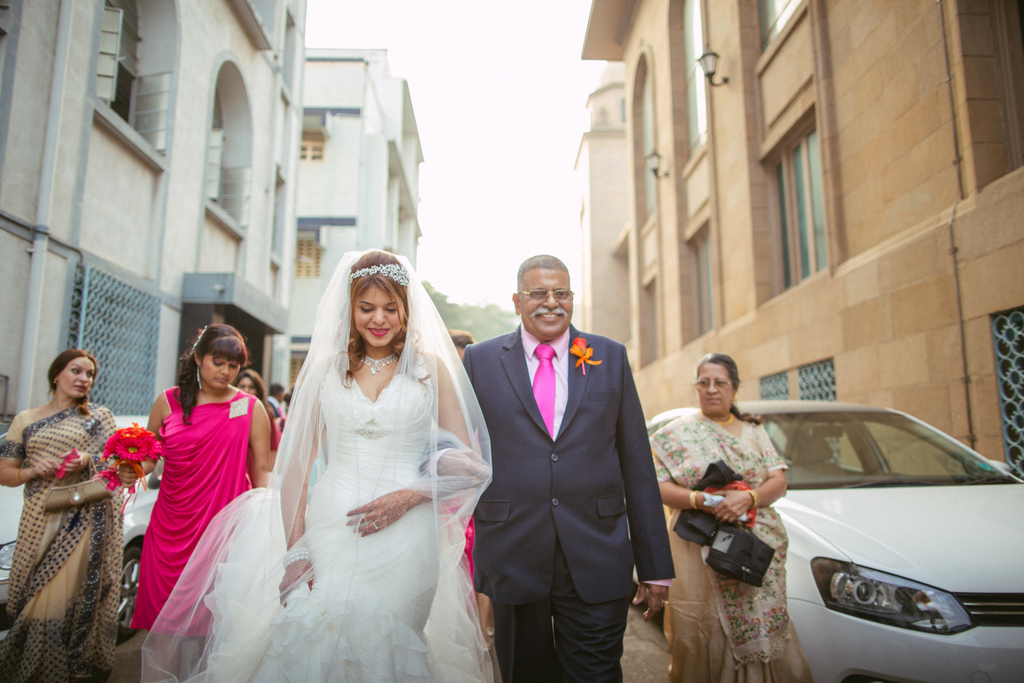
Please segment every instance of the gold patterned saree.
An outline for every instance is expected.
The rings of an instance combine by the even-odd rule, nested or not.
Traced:
[[[51,513],[44,512],[44,502],[51,487],[72,484],[92,476],[89,468],[59,480],[54,478],[32,479],[25,485],[24,502],[10,575],[7,611],[12,624],[9,634],[0,644],[0,681],[18,682],[87,680],[111,670],[116,640],[123,536],[122,496]],[[30,423],[27,411],[17,415],[0,450],[0,457],[20,460],[23,467],[30,467],[43,458],[61,458],[73,448],[98,460],[116,423],[109,409],[90,404],[90,415],[82,415],[76,406]]]

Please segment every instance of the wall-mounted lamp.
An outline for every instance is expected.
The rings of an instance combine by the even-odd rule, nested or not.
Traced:
[[[716,83],[714,80],[717,70],[717,64],[719,59],[719,55],[712,51],[707,51],[698,58],[698,62],[707,79],[712,86],[719,86],[728,83],[728,77],[722,77],[720,81]]]
[[[647,168],[651,171],[656,178],[662,178],[668,176],[668,171],[659,174],[661,157],[659,153],[655,150],[646,155],[644,158]]]

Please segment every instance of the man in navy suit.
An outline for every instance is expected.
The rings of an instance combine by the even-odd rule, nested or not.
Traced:
[[[665,522],[643,415],[624,346],[606,338],[577,331],[571,325],[573,295],[566,266],[553,256],[535,256],[522,263],[513,302],[523,324],[515,332],[467,347],[464,362],[487,422],[492,448],[493,480],[475,509],[475,588],[491,597],[495,619],[495,648],[504,683],[622,681],[620,661],[634,564],[641,584],[634,603],[649,599],[645,620],[661,609],[674,571]]]

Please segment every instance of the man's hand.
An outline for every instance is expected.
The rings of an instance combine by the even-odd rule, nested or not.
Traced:
[[[641,583],[633,602],[634,605],[640,605],[646,598],[648,602],[648,608],[644,613],[644,622],[649,621],[656,613],[662,609],[668,597],[668,587],[656,584]]]

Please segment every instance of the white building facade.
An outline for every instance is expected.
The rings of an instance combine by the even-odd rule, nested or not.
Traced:
[[[417,245],[421,235],[418,217],[418,174],[423,155],[407,81],[391,76],[386,50],[308,49],[305,60],[302,142],[298,174],[297,227],[294,289],[291,308],[291,382],[295,381],[312,333],[317,305],[342,255],[347,251],[380,248],[406,256],[415,266]]]
[[[0,379],[8,396],[3,416],[46,401],[46,371],[55,354],[68,347],[83,347],[97,355],[101,370],[92,396],[119,414],[147,413],[156,393],[175,382],[178,355],[201,327],[218,322],[230,323],[246,334],[256,369],[268,380],[285,379],[287,336],[280,337],[275,362],[274,335],[286,335],[295,228],[295,191],[300,133],[305,0],[64,0],[40,3],[13,0],[0,16],[0,269],[6,276],[0,306]]]

